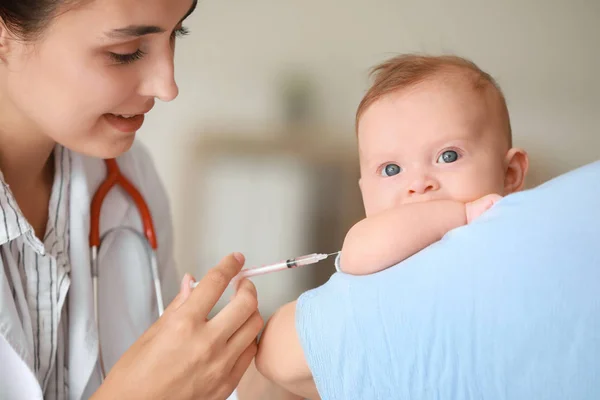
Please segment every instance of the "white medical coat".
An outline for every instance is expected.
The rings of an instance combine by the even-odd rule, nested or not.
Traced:
[[[91,198],[106,175],[104,161],[73,153],[70,201],[70,238],[71,284],[68,296],[68,338],[69,399],[88,399],[100,384],[97,353],[99,337],[95,322],[90,262],[89,235]],[[99,255],[99,284],[100,334],[105,366],[108,371],[126,350],[158,317],[148,258],[137,237],[130,233],[113,234],[103,242]],[[158,241],[158,260],[165,304],[169,303],[177,294],[179,282],[173,256],[171,216],[167,196],[149,156],[141,144],[135,143],[130,151],[118,158],[119,165],[124,175],[128,177],[143,195],[152,213]],[[24,360],[31,356],[18,315],[6,306],[0,317],[0,323],[13,333],[9,339],[0,335],[0,399],[42,399],[43,395],[37,379]],[[101,213],[101,233],[118,226],[130,226],[141,232],[141,223],[137,209],[127,195],[119,188],[107,194]],[[7,305],[13,302],[11,293],[0,284],[0,304]]]

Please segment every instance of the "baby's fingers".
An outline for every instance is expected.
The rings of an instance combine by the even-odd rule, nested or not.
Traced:
[[[467,222],[470,223],[480,216],[485,212],[494,206],[494,204],[500,200],[502,196],[495,194],[489,194],[474,201],[466,204],[466,210]]]

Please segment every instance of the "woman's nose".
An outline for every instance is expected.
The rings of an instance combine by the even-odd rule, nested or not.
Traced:
[[[179,90],[174,78],[169,80],[162,83],[157,91],[156,97],[162,101],[169,102],[173,100],[178,96]]]
[[[151,68],[145,80],[142,92],[144,96],[157,98],[162,101],[168,102],[174,100],[178,95],[179,90],[174,77],[174,63],[173,56],[171,55],[155,61],[154,68]]]

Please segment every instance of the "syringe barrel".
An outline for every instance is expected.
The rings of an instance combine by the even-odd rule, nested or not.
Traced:
[[[303,266],[313,264],[318,262],[328,257],[327,256],[326,254],[322,254],[315,253],[307,255],[294,258],[295,266]]]

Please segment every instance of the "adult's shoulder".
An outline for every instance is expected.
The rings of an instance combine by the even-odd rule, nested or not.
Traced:
[[[592,398],[600,389],[597,377],[600,371],[596,356],[600,351],[600,301],[598,296],[600,277],[598,246],[600,235],[600,186],[593,184],[600,178],[600,161],[574,170],[533,189],[507,196],[474,222],[449,232],[442,240],[395,266],[369,276],[350,276],[337,272],[325,285],[307,292],[297,301],[296,328],[308,363],[322,398],[364,399],[369,398],[456,398],[479,397],[488,399],[511,398]]]

